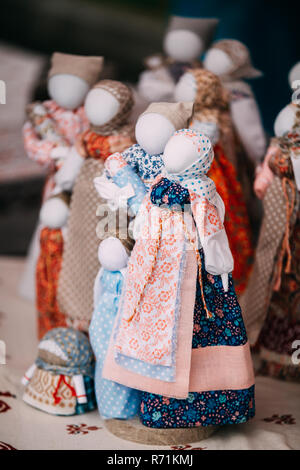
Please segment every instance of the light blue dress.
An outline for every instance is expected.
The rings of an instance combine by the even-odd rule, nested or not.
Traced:
[[[118,309],[119,299],[121,294],[123,282],[123,275],[118,271],[109,271],[104,269],[98,281],[101,285],[97,305],[93,313],[92,320],[89,329],[90,341],[96,358],[95,379],[95,390],[97,403],[99,412],[104,419],[110,419],[114,418],[127,419],[134,417],[138,412],[140,404],[140,392],[134,389],[129,388],[106,379],[102,378],[102,372],[114,324]]]

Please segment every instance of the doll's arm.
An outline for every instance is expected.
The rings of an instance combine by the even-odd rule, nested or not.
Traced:
[[[205,257],[205,265],[207,272],[213,275],[221,275],[223,284],[224,290],[228,290],[228,274],[233,271],[234,264],[232,254],[230,249],[226,232],[223,223],[223,217],[224,213],[220,198],[217,201],[217,206],[212,204],[206,200],[192,202],[192,209]]]
[[[274,175],[269,166],[269,162],[272,156],[276,154],[279,150],[276,145],[270,145],[267,151],[265,158],[263,162],[256,170],[256,175],[254,183],[254,190],[256,195],[259,199],[263,199],[267,190],[269,186],[272,182],[274,178]]]
[[[266,151],[266,140],[265,133],[263,128],[259,111],[257,104],[253,96],[249,96],[244,98],[232,101],[231,106],[231,112],[233,123],[239,138],[248,156],[256,165],[259,164]]]
[[[80,404],[84,404],[88,402],[86,392],[83,376],[81,375],[74,375],[73,378],[74,387],[76,392],[76,398],[78,403]]]
[[[23,377],[22,376],[21,382],[24,386],[28,385],[28,384],[33,376],[35,371],[37,368],[36,364],[35,363],[30,366],[30,367],[26,372]]]
[[[24,147],[27,154],[29,158],[37,162],[42,165],[46,166],[50,166],[53,162],[51,155],[52,150],[58,145],[54,142],[46,139],[40,139],[36,133],[30,122],[26,122],[23,127],[23,135]]]
[[[79,154],[74,145],[69,151],[67,156],[62,166],[56,173],[54,178],[56,183],[60,188],[62,190],[66,191],[70,191],[73,187],[77,177],[84,162],[84,158]]]

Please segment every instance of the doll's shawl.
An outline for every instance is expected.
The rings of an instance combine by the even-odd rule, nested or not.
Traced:
[[[191,243],[195,245],[196,233],[183,223],[183,214],[179,211],[173,211],[152,205],[149,193],[145,198],[139,212],[139,218],[142,214],[144,222],[130,259],[115,334],[115,359],[120,365],[129,358],[147,363],[149,368],[156,367],[156,372],[163,369],[166,371],[175,366],[176,346],[178,316],[180,312],[180,289],[183,276],[186,250],[191,248]],[[206,199],[189,190],[192,213],[200,238],[207,237],[223,229],[223,224],[216,207]],[[155,183],[159,181],[162,176],[157,176]]]
[[[49,331],[43,338],[40,344],[41,348],[40,354],[36,360],[36,365],[40,368],[48,371],[54,374],[66,375],[68,376],[81,375],[90,376],[92,379],[94,375],[94,356],[90,344],[86,335],[81,332],[71,328],[56,328]],[[65,359],[62,361],[57,361],[61,364],[55,364],[46,360],[47,353],[42,346],[45,342],[52,343],[52,348],[56,347],[58,352],[59,350]]]

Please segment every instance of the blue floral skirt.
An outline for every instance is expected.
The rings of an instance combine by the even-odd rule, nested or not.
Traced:
[[[182,428],[200,426],[234,424],[244,423],[255,415],[254,385],[248,389],[236,390],[221,390],[189,393],[188,398],[181,400],[143,392],[141,398],[140,418],[143,425],[155,428]],[[231,275],[230,275],[228,292],[224,292],[220,276],[214,276],[206,272],[204,268],[204,255],[202,249],[200,253],[202,261],[202,277],[206,304],[213,317],[207,319],[203,304],[198,278],[194,314],[194,323],[192,349],[218,345],[239,346],[247,343],[247,336]]]

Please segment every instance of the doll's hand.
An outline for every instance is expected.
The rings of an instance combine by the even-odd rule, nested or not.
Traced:
[[[224,291],[227,292],[228,290],[228,285],[229,283],[228,278],[228,274],[226,273],[222,274],[221,273],[221,277]]]
[[[127,200],[135,195],[135,191],[130,183],[126,187],[121,188],[111,181],[104,175],[94,178],[94,185],[98,193],[102,198],[107,200],[109,205],[112,210],[115,210],[122,205],[127,204]]]

